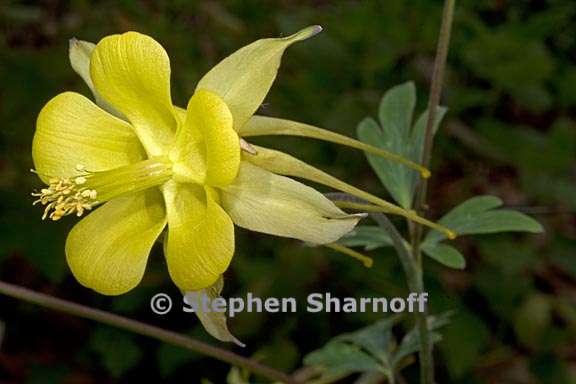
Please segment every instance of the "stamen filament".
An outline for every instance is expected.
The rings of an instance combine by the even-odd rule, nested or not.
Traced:
[[[49,181],[47,188],[43,188],[40,192],[35,192],[31,194],[37,198],[32,205],[40,203],[46,206],[42,218],[43,220],[49,218],[55,221],[73,213],[80,217],[86,210],[90,210],[97,205],[124,194],[138,192],[162,184],[172,176],[172,163],[164,158],[154,158],[106,171],[89,171],[82,165],[77,165],[76,170],[80,173],[76,176],[64,177],[48,177]]]
[[[154,158],[124,167],[118,168],[110,171],[98,172],[93,172],[85,176],[87,180],[87,186],[98,191],[100,201],[107,201],[114,197],[130,193],[138,192],[163,183],[172,176],[171,163],[168,159]]]

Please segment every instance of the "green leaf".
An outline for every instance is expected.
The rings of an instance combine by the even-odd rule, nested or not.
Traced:
[[[382,367],[374,358],[356,346],[341,342],[330,342],[322,348],[307,355],[304,360],[304,363],[309,366],[313,366],[322,369],[322,379],[333,378],[341,378],[353,373],[362,372],[382,371]]]
[[[483,212],[491,209],[500,207],[502,203],[501,199],[497,197],[488,195],[486,196],[477,196],[469,199],[462,203],[458,206],[453,209],[443,217],[443,220],[454,220],[461,216],[464,216],[468,214],[474,214]]]
[[[416,90],[413,82],[410,81],[392,88],[385,93],[380,103],[378,117],[384,134],[392,140],[401,140],[411,133],[412,117],[416,102]]]
[[[304,360],[305,364],[322,368],[322,380],[342,378],[350,374],[359,372],[363,373],[372,372],[377,372],[388,377],[393,376],[392,363],[392,353],[395,343],[392,332],[393,327],[400,317],[395,315],[381,320],[373,324],[351,333],[342,334],[336,337],[321,349],[307,355]]]
[[[90,341],[90,345],[93,350],[98,353],[103,364],[111,376],[116,379],[120,378],[123,374],[136,365],[140,360],[142,356],[142,352],[130,334],[112,328],[100,326],[94,332]]]
[[[392,362],[394,368],[398,368],[403,359],[410,355],[419,351],[420,344],[418,331],[416,327],[414,327],[403,338],[398,348],[393,355]],[[453,311],[448,311],[435,316],[429,316],[427,320],[428,328],[430,332],[430,337],[433,344],[442,340],[442,336],[436,331],[441,328],[447,325],[454,313]]]
[[[392,245],[392,241],[388,233],[378,226],[358,226],[338,241],[343,245],[350,247],[364,247],[364,249],[368,251],[383,247]]]
[[[388,317],[355,332],[341,335],[333,340],[343,341],[355,344],[371,354],[373,357],[377,358],[387,371],[391,371],[391,349],[393,346],[392,328],[399,317]]]
[[[412,126],[414,109],[416,101],[416,91],[413,82],[408,82],[392,88],[386,92],[381,101],[379,109],[379,123],[371,118],[367,118],[358,123],[357,134],[360,140],[371,145],[399,154],[417,163],[421,162],[421,157],[427,116],[426,112],[421,115],[414,126]],[[369,162],[382,183],[391,195],[403,208],[411,208],[414,193],[419,174],[415,171],[397,163],[370,154],[366,154]],[[439,124],[446,112],[446,108],[438,107],[434,129],[437,130]]]
[[[408,148],[412,116],[416,100],[415,86],[411,81],[394,87],[385,93],[381,101],[379,109],[379,116],[380,126],[374,119],[365,119],[359,125],[357,131],[360,140],[386,150],[405,156],[409,155]],[[395,200],[402,206],[406,208],[410,207],[412,198],[411,187],[411,172],[415,172],[408,169],[404,166],[376,156],[367,154],[368,160],[377,175]]]
[[[411,134],[412,144],[412,151],[410,157],[414,162],[420,163],[422,155],[427,122],[428,120],[428,111],[424,111],[420,116],[416,122],[414,126],[413,130]],[[438,106],[436,112],[435,118],[435,122],[432,128],[435,135],[441,123],[448,110],[446,107]]]
[[[392,332],[395,324],[400,320],[400,315],[388,317],[354,332],[338,335],[322,348],[307,355],[304,360],[306,365],[313,366],[322,369],[322,377],[319,382],[323,380],[337,380],[354,373],[372,373],[376,372],[387,377],[389,380],[400,367],[400,363],[408,356],[418,351],[419,347],[419,334],[415,327],[407,333],[398,348]],[[449,311],[436,316],[429,316],[427,321],[431,334],[431,339],[434,344],[441,340],[441,335],[436,331],[448,323],[453,312]]]
[[[408,189],[409,185],[405,177],[405,173],[401,166],[390,161],[371,154],[366,154],[369,163],[379,178],[381,182],[395,200],[402,206],[406,208],[410,206],[411,202],[411,197]],[[386,138],[377,122],[371,118],[366,118],[359,123],[357,130],[358,137],[361,141],[383,149],[403,155],[404,154],[396,151],[394,143],[391,138]]]
[[[494,210],[502,204],[501,200],[496,197],[490,196],[478,196],[470,199],[459,205],[439,220],[439,223],[457,232],[458,236],[472,234],[484,234],[515,231],[537,233],[542,232],[543,228],[538,222],[526,215],[512,210]],[[426,237],[424,243],[427,246],[432,246],[446,238],[445,234],[437,231],[430,231]]]
[[[423,252],[428,256],[440,263],[448,267],[456,269],[464,269],[466,265],[466,261],[463,255],[455,248],[449,245],[443,244],[438,244],[434,246],[429,246],[424,244],[422,248]]]

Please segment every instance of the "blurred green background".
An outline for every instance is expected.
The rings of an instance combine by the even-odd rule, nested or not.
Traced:
[[[430,196],[430,215],[436,218],[459,202],[479,193],[502,197],[508,207],[514,207],[537,218],[546,228],[545,235],[496,235],[462,239],[455,242],[469,262],[466,271],[453,271],[426,260],[426,281],[433,313],[452,308],[458,310],[436,350],[438,383],[576,383],[576,125],[576,2],[569,0],[463,0],[458,2],[443,102],[450,110],[436,141]],[[68,39],[74,37],[95,42],[105,35],[133,29],[151,35],[163,44],[171,57],[173,99],[184,106],[201,75],[226,55],[257,38],[287,35],[309,24],[322,24],[324,33],[287,50],[280,74],[260,113],[311,123],[352,136],[360,119],[376,114],[378,102],[386,89],[412,79],[418,88],[419,111],[424,110],[443,2],[430,0],[302,1],[80,1],[3,1],[0,9],[0,279],[209,340],[193,315],[175,311],[162,317],[152,314],[147,302],[157,291],[179,296],[169,279],[160,249],[153,251],[143,284],[128,294],[110,299],[81,287],[71,276],[64,259],[64,236],[77,219],[70,217],[57,223],[40,221],[41,208],[31,206],[30,192],[41,184],[29,171],[32,166],[30,148],[36,117],[43,104],[61,91],[74,90],[89,95],[88,89],[70,67],[67,56]],[[229,368],[223,363],[121,331],[0,297],[0,319],[5,327],[0,352],[0,382],[17,383],[197,382],[203,377],[222,384]],[[326,249],[306,248],[297,242],[238,230],[237,253],[226,278],[225,296],[235,296],[250,291],[261,296],[292,296],[304,301],[307,293],[327,291],[340,296],[400,296],[407,292],[400,266],[391,250],[374,251],[375,265],[370,271],[353,260]],[[320,347],[337,334],[362,327],[380,318],[379,314],[308,314],[302,311],[295,314],[241,314],[230,323],[231,331],[249,346],[237,350],[285,371],[297,370],[304,355]],[[361,152],[304,139],[275,137],[256,141],[291,153],[373,193],[385,194]],[[404,372],[409,383],[416,382],[417,368],[415,364]]]

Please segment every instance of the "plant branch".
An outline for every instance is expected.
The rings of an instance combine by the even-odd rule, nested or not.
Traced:
[[[212,357],[236,366],[242,367],[252,372],[276,381],[288,384],[297,384],[301,382],[291,378],[286,374],[259,363],[254,360],[177,333],[108,312],[71,302],[15,285],[0,281],[0,293],[17,299],[72,315],[96,321],[152,338]]]
[[[432,150],[434,132],[433,129],[436,118],[436,112],[439,104],[443,82],[446,60],[449,47],[452,22],[455,5],[455,0],[445,0],[433,72],[428,107],[428,113],[421,164],[425,167],[429,168]],[[416,312],[415,316],[420,342],[420,374],[422,384],[434,384],[434,366],[430,336],[427,321],[427,313]],[[414,223],[411,240],[412,248],[412,257],[416,262],[415,287],[416,293],[422,293],[424,289],[422,268],[421,241],[423,229],[421,225]],[[423,215],[426,205],[428,183],[426,179],[421,180],[416,192],[414,208],[418,214]]]
[[[446,61],[450,40],[451,29],[455,4],[455,0],[445,0],[440,32],[435,60],[428,105],[428,116],[426,126],[422,156],[421,163],[424,167],[429,167],[431,157],[434,133],[433,130],[442,89]],[[428,179],[421,179],[415,198],[415,210],[420,213],[425,206],[428,182]],[[414,237],[419,240],[423,226],[416,224],[415,232],[420,235]]]

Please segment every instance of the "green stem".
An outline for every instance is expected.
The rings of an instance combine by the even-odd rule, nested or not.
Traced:
[[[427,168],[430,163],[434,133],[433,128],[436,117],[436,112],[440,99],[447,55],[449,46],[452,22],[455,5],[455,0],[445,0],[439,37],[434,65],[434,69],[428,105],[428,114],[421,165]],[[427,324],[427,313],[415,312],[416,323],[419,334],[420,346],[420,356],[421,384],[434,384],[434,366],[430,336]],[[412,234],[412,257],[415,262],[414,290],[418,293],[424,292],[422,266],[421,243],[423,227],[415,222]],[[428,184],[427,179],[422,179],[416,192],[414,208],[420,216],[425,209]]]
[[[415,320],[419,336],[420,348],[420,375],[422,384],[434,384],[434,364],[432,352],[432,344],[430,339],[430,335],[427,323],[427,319],[428,313],[426,307],[423,312],[418,311],[414,312]],[[415,282],[414,287],[411,289],[415,292],[420,294],[424,291],[424,287],[421,268],[416,271]]]
[[[259,363],[253,360],[189,337],[170,331],[121,316],[57,298],[4,282],[0,281],[0,293],[12,297],[34,304],[80,317],[96,321],[152,338],[212,357],[235,366],[243,367],[252,372],[265,377],[271,380],[288,384],[297,384],[301,381],[294,380],[284,373]]]
[[[372,216],[379,226],[387,232],[391,238],[395,249],[399,257],[406,276],[409,289],[413,291],[416,283],[415,278],[416,274],[414,261],[408,247],[409,246],[395,226],[388,218],[388,217],[381,213],[373,213]]]
[[[406,277],[408,286],[411,292],[423,293],[424,289],[422,276],[421,265],[417,263],[411,251],[413,248],[406,241],[391,221],[383,213],[377,212],[371,212],[370,215],[384,231],[388,233],[392,241],[394,247],[398,255]],[[427,324],[427,312],[421,313],[417,310],[415,313],[416,326],[418,330],[421,346],[420,344],[421,351],[431,346]],[[353,196],[342,193],[328,193],[327,196],[334,201],[347,201],[353,204],[366,204],[367,202]],[[431,375],[433,384],[433,363],[430,356],[429,365],[423,366],[421,357],[421,371]]]

